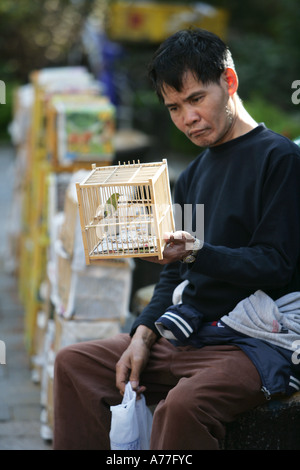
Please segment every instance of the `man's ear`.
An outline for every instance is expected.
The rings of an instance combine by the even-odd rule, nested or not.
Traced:
[[[227,89],[230,96],[233,96],[234,93],[237,92],[238,86],[238,78],[236,72],[231,68],[227,68],[224,72],[224,78],[226,82],[227,86]]]

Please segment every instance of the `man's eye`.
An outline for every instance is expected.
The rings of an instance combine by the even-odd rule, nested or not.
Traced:
[[[194,97],[192,100],[193,103],[196,103],[202,100],[203,96],[202,95],[200,96]]]

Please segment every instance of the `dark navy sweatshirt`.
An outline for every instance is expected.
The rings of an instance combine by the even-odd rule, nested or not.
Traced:
[[[247,134],[220,145],[206,149],[189,165],[179,178],[175,186],[174,202],[181,205],[184,210],[184,204],[191,204],[193,208],[193,227],[196,228],[196,204],[204,205],[204,243],[194,263],[190,265],[177,262],[166,265],[162,271],[151,301],[132,325],[132,335],[139,324],[146,325],[157,333],[154,323],[171,304],[174,289],[184,280],[189,281],[183,292],[182,302],[200,311],[204,321],[215,321],[232,310],[238,302],[260,289],[264,291],[274,300],[290,292],[300,290],[300,148],[288,139],[268,129],[262,123]]]

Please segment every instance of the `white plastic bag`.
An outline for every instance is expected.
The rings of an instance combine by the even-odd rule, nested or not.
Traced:
[[[136,393],[132,388],[129,381],[126,385],[122,403],[118,405],[110,407],[112,415],[111,421],[110,438],[111,450],[149,450],[151,430],[152,426],[152,413],[146,405],[145,397],[142,394],[140,399],[136,401]]]

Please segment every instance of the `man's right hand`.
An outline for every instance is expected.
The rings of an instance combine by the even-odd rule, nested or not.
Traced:
[[[144,260],[156,263],[163,265],[175,262],[183,259],[188,255],[192,253],[193,248],[193,244],[195,239],[191,234],[185,231],[177,231],[175,232],[165,232],[163,237],[166,244],[163,253],[163,258],[160,260],[157,256],[143,257]]]
[[[144,392],[146,388],[139,383],[141,373],[148,361],[150,353],[151,347],[157,339],[157,335],[150,329],[144,325],[140,325],[133,336],[129,346],[122,355],[116,366],[116,385],[122,395],[124,394],[126,382],[130,381],[133,389],[137,392],[138,395]]]

